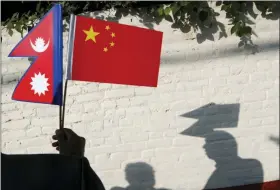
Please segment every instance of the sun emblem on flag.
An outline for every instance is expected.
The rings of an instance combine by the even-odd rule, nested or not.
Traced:
[[[35,72],[34,77],[31,77],[32,81],[31,83],[30,83],[32,87],[31,90],[35,91],[34,92],[34,94],[39,94],[37,95],[41,96],[41,94],[45,95],[45,92],[48,91],[48,87],[50,84],[48,82],[48,78],[45,77],[45,74],[41,74],[40,71],[37,75]]]
[[[48,48],[49,44],[50,41],[49,40],[47,44],[46,44],[44,39],[40,37],[38,37],[37,39],[36,37],[35,44],[35,45],[33,44],[31,40],[30,39],[30,44],[33,50],[40,53],[44,52],[47,48]]]

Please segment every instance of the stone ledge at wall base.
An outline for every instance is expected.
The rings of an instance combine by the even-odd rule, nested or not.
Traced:
[[[265,182],[263,183],[253,184],[241,186],[230,187],[224,188],[215,189],[216,190],[280,190],[280,180],[276,180],[274,181]],[[215,190],[213,189],[211,189],[211,190]]]

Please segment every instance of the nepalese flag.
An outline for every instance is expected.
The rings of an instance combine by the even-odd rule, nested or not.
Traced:
[[[33,57],[36,59],[27,70],[17,85],[12,96],[13,100],[37,103],[41,103],[58,105],[62,105],[62,87],[63,77],[62,50],[63,46],[62,29],[62,12],[61,5],[55,5],[40,21],[16,46],[9,55],[9,57]]]

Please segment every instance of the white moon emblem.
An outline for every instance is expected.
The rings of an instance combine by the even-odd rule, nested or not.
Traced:
[[[45,46],[45,42],[43,38],[39,37],[37,38],[36,38],[35,42],[35,46],[32,42],[30,38],[30,44],[32,48],[35,52],[41,53],[43,52],[48,48],[49,44],[50,41],[48,39],[48,42]]]

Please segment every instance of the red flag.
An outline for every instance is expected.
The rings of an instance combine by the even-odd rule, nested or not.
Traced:
[[[74,28],[70,37],[70,46],[69,50],[70,54],[70,59],[68,67],[68,79],[75,80],[93,82],[109,83],[156,87],[157,86],[162,40],[162,32],[136,27],[80,16],[74,16],[73,22]]]
[[[62,20],[61,5],[55,5],[42,19],[16,46],[9,55],[9,57],[34,57],[35,60],[28,69],[23,76],[16,87],[12,96],[13,101],[14,100],[49,104],[62,105],[62,56]]]

